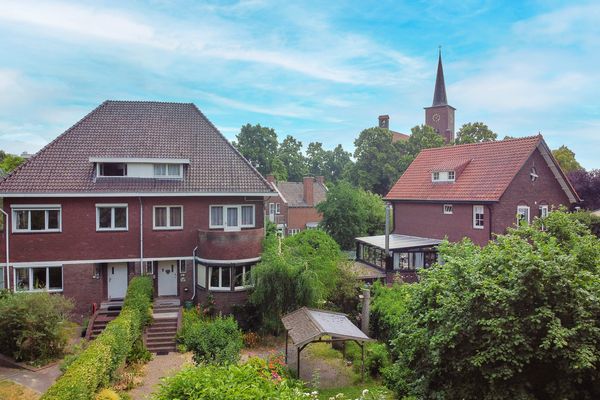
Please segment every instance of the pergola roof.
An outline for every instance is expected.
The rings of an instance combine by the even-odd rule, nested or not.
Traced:
[[[306,307],[301,308],[282,317],[282,321],[295,346],[299,347],[318,339],[323,336],[331,336],[341,340],[345,340],[368,341],[372,340],[350,321],[345,314],[329,311],[311,309]]]
[[[442,241],[438,239],[427,238],[403,235],[395,234],[389,234],[389,250],[398,250],[415,248],[430,247],[439,245]],[[356,240],[385,250],[385,235],[377,235],[379,236],[358,237]]]

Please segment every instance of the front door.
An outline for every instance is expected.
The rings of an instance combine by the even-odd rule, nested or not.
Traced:
[[[177,296],[177,263],[176,259],[171,261],[158,261],[158,296]]]
[[[127,263],[107,263],[108,285],[108,299],[123,299],[126,294],[128,282],[128,274]]]

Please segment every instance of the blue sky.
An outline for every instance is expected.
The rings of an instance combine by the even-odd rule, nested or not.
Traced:
[[[432,101],[438,45],[442,45],[449,104],[456,107],[457,128],[465,122],[484,121],[502,137],[543,134],[552,149],[566,143],[586,168],[600,168],[600,95],[600,2],[412,1],[317,1],[295,2],[258,0],[221,2],[179,1],[0,1],[0,147],[14,153],[37,151],[106,99],[195,102],[230,140],[244,123],[258,123],[275,128],[282,140],[289,133],[305,143],[320,141],[329,149],[339,143],[353,151],[353,142],[362,129],[376,125],[378,114],[389,114],[391,129],[403,132],[424,121],[424,108]]]

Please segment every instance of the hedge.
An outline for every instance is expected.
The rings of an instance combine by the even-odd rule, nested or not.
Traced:
[[[135,277],[130,281],[121,314],[108,324],[104,330],[81,354],[67,369],[64,373],[49,389],[40,400],[62,400],[66,399],[79,400],[88,400],[93,399],[98,389],[108,384],[113,377],[115,372],[125,361],[135,341],[141,337],[144,328],[151,318],[152,292],[153,288],[151,279],[147,277]]]

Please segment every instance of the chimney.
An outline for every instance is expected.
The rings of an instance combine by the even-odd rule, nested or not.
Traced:
[[[313,206],[314,204],[313,187],[314,178],[312,177],[304,177],[303,180],[303,196],[304,202],[309,206]]]
[[[266,176],[266,180],[270,183],[274,183],[275,182],[275,178],[273,174],[270,174]]]
[[[389,129],[389,115],[381,115],[378,117],[379,121],[379,128]]]
[[[324,176],[318,176],[314,179],[316,179],[316,182],[321,184],[324,185]]]

